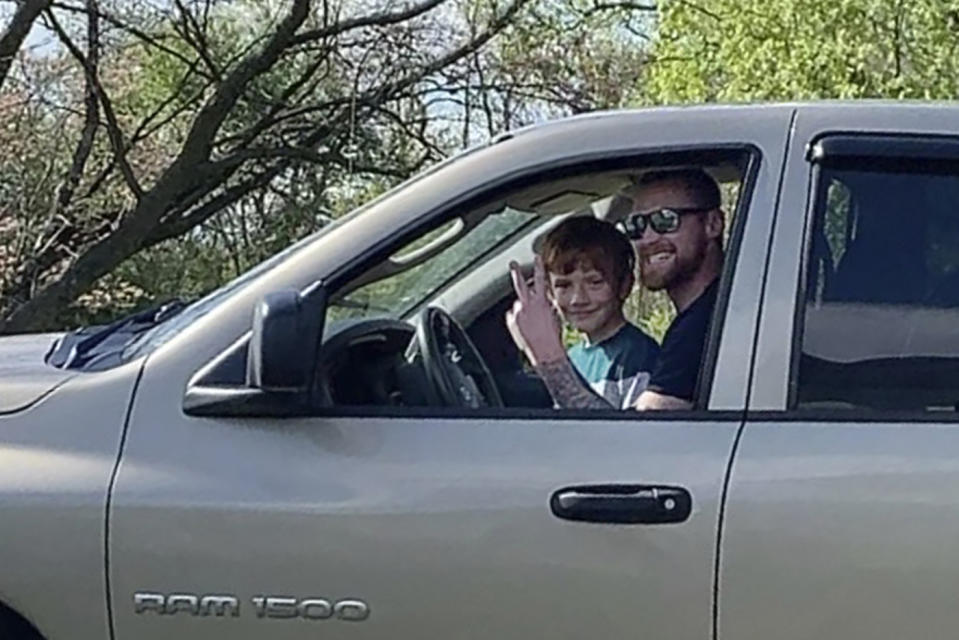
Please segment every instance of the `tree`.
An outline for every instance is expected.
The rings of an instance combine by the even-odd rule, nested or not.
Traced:
[[[959,4],[934,0],[665,0],[644,84],[637,90],[636,99],[645,103],[843,98],[888,98],[955,99],[959,92],[959,61],[955,55],[959,41]]]
[[[248,5],[258,29],[218,49],[216,28],[219,3],[174,1],[168,11],[137,5],[136,21],[129,18],[129,3],[86,0],[84,4],[54,3],[42,15],[75,62],[83,82],[72,84],[68,73],[58,68],[48,75],[59,80],[34,92],[24,80],[4,118],[61,133],[55,143],[62,146],[65,133],[76,132],[69,163],[45,156],[35,159],[59,177],[56,198],[44,204],[43,214],[32,206],[3,229],[21,239],[3,259],[10,268],[1,283],[3,332],[49,327],[74,298],[135,253],[190,232],[225,208],[268,186],[292,182],[298,169],[309,164],[354,172],[359,148],[376,144],[376,122],[393,119],[414,133],[426,126],[422,98],[436,91],[428,84],[436,75],[473,56],[510,25],[529,0],[490,3],[481,24],[439,19],[445,0],[428,0],[393,10],[325,3],[317,7],[309,0]],[[104,25],[111,26],[111,37],[123,47],[139,46],[163,52],[182,77],[175,89],[143,117],[120,109],[110,83],[119,75],[134,73],[118,55],[104,55]],[[82,83],[83,109],[71,118],[43,105],[70,95]],[[446,46],[412,47],[427,33]],[[78,44],[75,31],[82,21],[86,43]]]

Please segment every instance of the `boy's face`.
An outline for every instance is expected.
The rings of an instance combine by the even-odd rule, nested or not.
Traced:
[[[622,305],[631,288],[632,282],[623,283],[619,290],[594,266],[581,260],[573,271],[565,274],[548,272],[550,286],[554,302],[564,320],[578,330],[582,331],[593,340],[606,338],[611,329],[617,329],[623,320]]]

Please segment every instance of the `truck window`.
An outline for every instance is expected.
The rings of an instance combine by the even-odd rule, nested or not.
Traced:
[[[735,264],[736,238],[748,200],[742,184],[756,174],[752,156],[741,150],[653,157],[657,164],[640,164],[632,157],[601,171],[590,168],[558,177],[552,174],[512,191],[496,190],[469,210],[458,207],[453,220],[438,217],[433,227],[421,229],[417,238],[396,238],[396,247],[373,255],[365,269],[331,293],[324,341],[324,383],[329,389],[327,403],[333,406],[431,406],[437,403],[426,394],[416,395],[436,374],[403,363],[432,362],[436,357],[414,357],[426,347],[397,339],[379,354],[367,348],[380,339],[355,338],[362,330],[379,331],[383,319],[412,323],[425,306],[443,294],[451,312],[462,311],[465,326],[507,407],[553,408],[553,401],[510,337],[504,316],[516,299],[508,272],[509,259],[518,256],[529,264],[550,227],[560,222],[559,217],[590,216],[617,224],[633,212],[633,196],[645,172],[698,168],[719,188],[718,199],[702,210],[682,204],[691,198],[674,185],[660,194],[658,207],[685,207],[700,218],[684,217],[691,229],[709,213],[725,214],[725,238],[719,238],[729,266],[727,276]],[[571,322],[562,331],[566,348],[582,355],[581,376],[591,375],[590,387],[608,401],[610,409],[629,409],[641,391],[656,370],[659,346],[676,313],[666,291],[652,291],[637,283],[623,308],[625,317],[640,328],[624,340],[621,359],[648,351],[653,354],[628,374],[626,365],[612,359],[613,347],[588,350],[587,335]],[[658,380],[677,389],[675,396],[699,402],[696,408],[705,407],[713,361],[703,346],[719,338],[718,328],[710,337],[711,320],[724,295],[718,282],[700,307],[703,318],[689,313],[685,325],[692,347],[676,348],[676,339]],[[679,229],[663,229],[660,244],[671,250],[680,237],[691,243],[699,241],[697,234],[671,235]],[[695,268],[704,260],[705,250],[687,249]],[[635,251],[641,237],[636,235],[631,250]]]
[[[886,410],[955,411],[959,403],[959,169],[925,165],[913,168],[902,164],[892,171],[888,165],[820,169],[809,248],[801,328],[801,351],[793,382],[794,401],[799,408],[858,408]]]

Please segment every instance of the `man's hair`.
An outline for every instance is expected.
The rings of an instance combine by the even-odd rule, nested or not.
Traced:
[[[631,243],[614,225],[591,216],[576,216],[565,220],[548,234],[543,241],[540,251],[547,272],[566,275],[581,265],[596,268],[617,291],[627,279],[632,275],[635,263],[635,254]]]
[[[719,208],[721,204],[721,196],[718,184],[705,170],[689,168],[685,169],[657,170],[644,173],[636,184],[634,192],[638,192],[652,185],[666,182],[681,184],[688,194],[696,201],[697,205],[707,209]]]

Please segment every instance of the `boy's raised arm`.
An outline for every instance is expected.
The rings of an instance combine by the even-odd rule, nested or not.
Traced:
[[[529,287],[523,278],[518,263],[510,263],[511,278],[517,298],[513,308],[506,313],[506,323],[514,342],[522,350],[546,385],[553,399],[560,408],[609,409],[613,407],[588,387],[575,372],[567,356],[561,339],[559,322],[546,292],[546,278],[545,269],[541,256],[535,259],[533,288]]]

